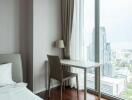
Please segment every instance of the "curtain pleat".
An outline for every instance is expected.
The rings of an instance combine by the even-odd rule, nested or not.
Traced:
[[[86,59],[85,57],[86,53],[85,55],[84,40],[84,0],[77,0],[73,3],[75,4],[74,7],[74,13],[73,22],[73,26],[71,39],[71,43],[70,47],[71,45],[70,54],[70,58],[73,60],[85,61]],[[84,89],[84,71],[83,69],[71,68],[71,71],[78,74],[79,80],[79,89]],[[73,87],[77,88],[76,87],[76,83],[75,79],[72,79],[70,82],[70,86]]]
[[[72,32],[73,20],[74,5],[74,0],[62,0],[61,4],[62,2],[62,8],[61,6],[62,12],[62,38],[64,42],[65,47],[63,53],[63,58],[68,59],[70,59],[70,45]]]

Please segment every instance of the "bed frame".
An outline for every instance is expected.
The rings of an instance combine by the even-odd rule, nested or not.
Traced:
[[[0,64],[8,63],[12,63],[12,77],[15,82],[23,82],[23,73],[22,66],[22,62],[20,54],[0,54]]]

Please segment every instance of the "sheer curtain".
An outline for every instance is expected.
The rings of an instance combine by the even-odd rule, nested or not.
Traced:
[[[74,8],[72,32],[70,46],[70,59],[74,60],[89,61],[94,61],[95,57],[95,30],[95,22],[94,17],[95,19],[95,12],[94,14],[95,8],[95,0],[75,0],[74,3]],[[83,69],[77,69],[73,68],[71,69],[74,73],[78,73],[79,77],[79,89],[84,89],[84,73]],[[95,87],[94,83],[95,77],[93,73],[96,71],[93,69],[89,69],[87,73],[88,80],[87,78],[88,83],[88,87],[94,89]],[[76,85],[75,79],[72,79],[70,85],[73,87],[77,86]]]
[[[71,39],[70,50],[70,59],[75,60],[82,60],[82,61],[86,60],[85,54],[86,50],[84,44],[85,39],[84,36],[85,35],[84,32],[84,0],[75,0],[74,3],[74,11],[73,22],[73,26]],[[79,89],[83,89],[84,88],[83,84],[84,84],[83,76],[84,78],[83,74],[84,76],[83,72],[84,73],[82,69],[78,69],[72,68],[71,71],[75,72],[73,73],[78,73],[79,77]],[[75,79],[72,79],[70,84],[72,88],[73,87],[76,87],[76,84]]]

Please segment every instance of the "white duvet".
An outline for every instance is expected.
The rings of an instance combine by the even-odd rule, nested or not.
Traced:
[[[25,83],[16,83],[12,85],[3,86],[5,87],[0,87],[0,100],[44,100],[34,94],[29,90],[26,88],[27,84]]]

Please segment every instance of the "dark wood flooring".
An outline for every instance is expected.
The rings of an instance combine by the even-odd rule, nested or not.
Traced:
[[[56,89],[52,89],[51,92],[51,96],[52,97],[48,98],[48,92],[42,92],[38,94],[36,94],[45,100],[60,100],[60,88],[54,88]],[[77,100],[77,94],[76,90],[74,89],[72,89],[68,87],[68,89],[67,87],[64,91],[63,89],[63,100]],[[99,100],[99,98],[96,96],[91,94],[87,94],[87,100]],[[83,91],[79,91],[79,99],[78,100],[84,100],[84,92]],[[107,100],[105,99],[100,99],[102,100]]]

